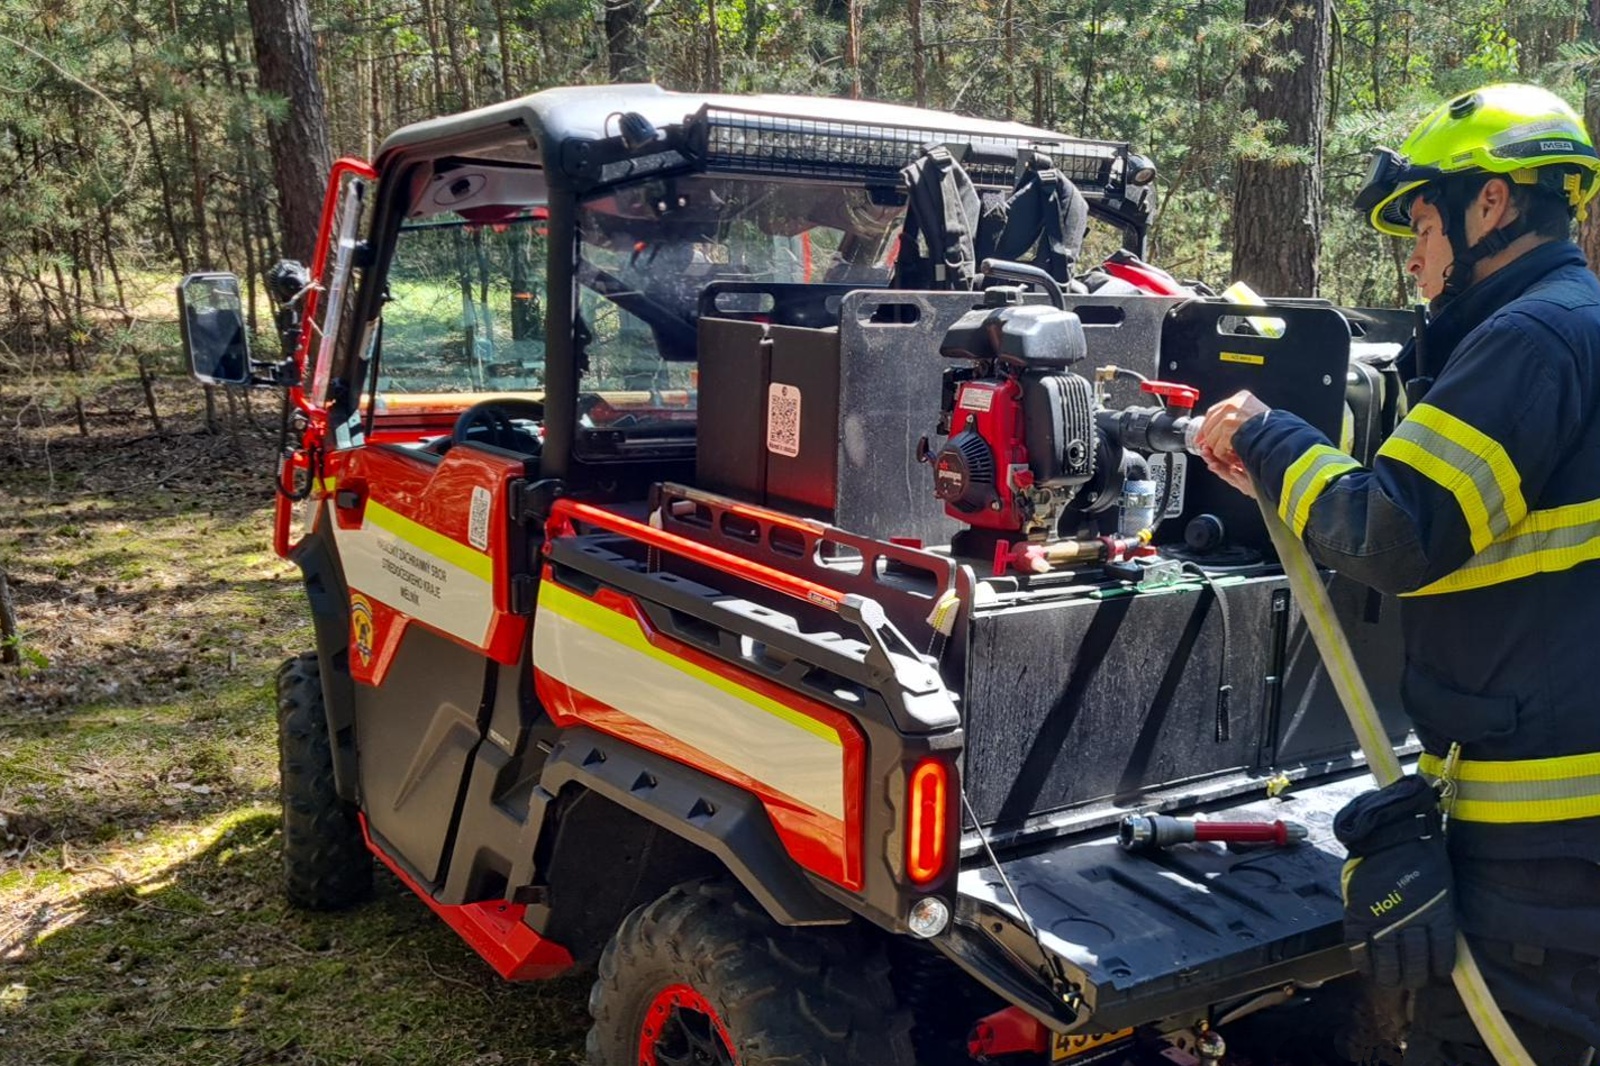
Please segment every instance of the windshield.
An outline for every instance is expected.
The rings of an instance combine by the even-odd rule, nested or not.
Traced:
[[[580,435],[579,447],[615,455],[620,447],[649,449],[645,439],[658,436],[692,440],[697,402],[696,347],[698,308],[701,292],[714,281],[869,287],[887,284],[904,210],[894,191],[825,183],[687,174],[609,191],[580,205],[577,318],[571,325],[580,374],[580,428],[604,432]],[[531,207],[486,222],[446,213],[402,225],[388,271],[375,395],[378,410],[453,405],[448,394],[543,391],[548,217],[545,207]]]
[[[547,228],[545,209],[536,208],[497,222],[480,224],[447,214],[403,226],[389,270],[377,391],[380,402],[395,395],[540,390],[543,386],[545,344],[544,322]]]
[[[861,287],[887,284],[904,208],[893,195],[853,186],[716,175],[686,175],[612,190],[580,206],[579,319],[575,324],[584,392],[605,394],[608,407],[585,423],[623,428],[609,415],[629,407],[628,426],[693,423],[697,308],[702,290],[717,281],[799,284],[831,283]]]

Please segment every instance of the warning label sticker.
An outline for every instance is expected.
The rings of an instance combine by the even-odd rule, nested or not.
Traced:
[[[994,396],[994,390],[986,388],[963,388],[960,395],[959,407],[962,409],[982,412],[986,412],[991,409]]]
[[[491,502],[491,495],[487,488],[475,485],[472,490],[469,518],[468,540],[472,547],[485,552],[488,548],[488,531]]]
[[[775,382],[769,385],[766,440],[768,452],[792,458],[800,454],[801,393],[797,386]]]

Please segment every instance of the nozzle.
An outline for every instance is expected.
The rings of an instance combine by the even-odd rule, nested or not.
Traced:
[[[1156,850],[1178,844],[1199,841],[1264,844],[1287,846],[1300,843],[1307,839],[1309,833],[1303,825],[1282,820],[1269,822],[1213,822],[1174,818],[1169,816],[1130,814],[1124,817],[1119,825],[1118,844],[1130,851]]]

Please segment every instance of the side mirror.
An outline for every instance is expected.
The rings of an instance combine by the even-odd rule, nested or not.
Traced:
[[[228,273],[196,273],[183,278],[177,290],[182,340],[193,377],[205,385],[246,385],[252,382],[249,343],[238,278]]]

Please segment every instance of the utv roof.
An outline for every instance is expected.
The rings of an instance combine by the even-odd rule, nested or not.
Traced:
[[[886,103],[825,97],[688,93],[665,90],[655,84],[623,84],[555,88],[466,112],[422,121],[397,130],[381,144],[379,158],[393,151],[500,130],[523,129],[557,142],[569,139],[602,139],[617,133],[616,118],[621,113],[638,112],[659,127],[678,124],[705,108],[802,121],[891,126],[905,129],[963,133],[977,138],[1035,143],[1058,143],[1076,140],[1065,135],[1017,123],[973,118],[952,113]]]
[[[384,141],[379,153],[379,168],[392,156],[494,156],[497,160],[541,163],[552,180],[583,187],[693,163],[719,170],[751,170],[805,177],[896,183],[900,169],[929,144],[960,146],[968,173],[976,183],[1011,187],[1019,152],[1039,148],[1091,198],[1120,199],[1129,148],[1124,143],[1083,139],[1014,122],[989,120],[894,104],[823,97],[679,93],[649,83],[558,88],[468,112],[425,121],[402,128]],[[630,149],[620,139],[621,115],[640,114],[660,131],[676,130],[681,136]]]

